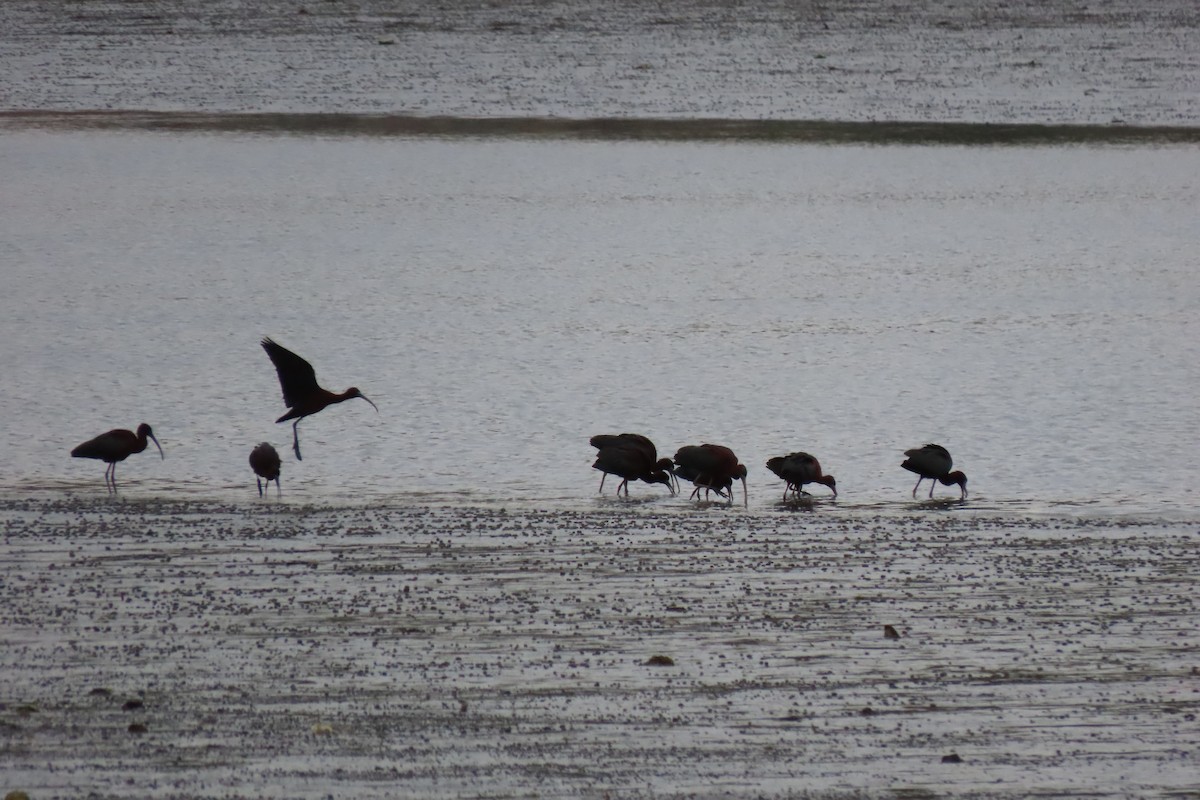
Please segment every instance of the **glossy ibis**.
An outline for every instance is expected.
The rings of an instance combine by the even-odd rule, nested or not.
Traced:
[[[281,467],[281,459],[273,446],[266,442],[262,442],[253,449],[249,457],[249,463],[256,476],[256,481],[260,497],[264,494],[262,482],[265,479],[268,490],[270,481],[274,480],[277,485],[277,496],[281,495],[280,475]]]
[[[166,457],[149,424],[143,423],[138,426],[136,434],[128,429],[113,429],[77,446],[71,452],[71,456],[79,458],[91,458],[101,460],[108,464],[105,474],[105,485],[116,493],[115,468],[117,463],[124,460],[131,455],[145,450],[149,440],[153,440],[163,459]]]
[[[686,446],[679,449],[675,455],[675,474],[679,477],[694,483],[695,487],[691,496],[698,498],[700,489],[712,490],[723,496],[728,492],[728,502],[732,505],[732,481],[739,478],[743,483],[744,505],[748,508],[748,493],[746,488],[747,468],[739,462],[733,451],[726,447],[707,443],[696,446]]]
[[[796,494],[808,494],[802,490],[805,483],[819,483],[831,488],[835,500],[837,496],[836,481],[832,475],[823,474],[819,461],[813,456],[805,452],[795,452],[785,456],[773,457],[765,464],[772,472],[785,481],[784,501],[791,490]]]
[[[598,450],[597,457],[592,467],[603,472],[599,492],[603,490],[604,481],[609,473],[623,478],[617,489],[618,496],[624,486],[626,498],[629,496],[628,481],[641,480],[647,483],[663,483],[674,496],[675,490],[672,484],[672,463],[670,459],[658,459],[655,445],[646,437],[639,434],[623,433],[615,435],[598,435],[591,437],[590,444]]]
[[[925,446],[905,451],[906,460],[900,465],[905,469],[918,474],[919,478],[912,492],[914,499],[922,480],[931,479],[930,498],[932,498],[934,489],[939,481],[944,485],[959,485],[962,499],[967,497],[967,477],[960,471],[951,471],[953,464],[951,456],[947,449],[937,444],[926,444]]]
[[[282,389],[284,402],[289,408],[289,412],[277,419],[277,423],[293,420],[293,449],[297,460],[302,460],[298,440],[298,424],[301,419],[319,412],[328,406],[354,398],[365,399],[378,413],[378,408],[354,386],[339,395],[317,385],[314,369],[309,362],[267,337],[262,340],[261,344],[275,366]]]

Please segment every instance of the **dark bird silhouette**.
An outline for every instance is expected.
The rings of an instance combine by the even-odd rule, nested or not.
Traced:
[[[105,474],[105,485],[114,493],[116,492],[115,469],[117,463],[124,460],[133,454],[140,453],[146,449],[149,440],[153,440],[160,452],[160,456],[165,459],[161,446],[155,437],[149,424],[143,423],[138,426],[136,434],[128,429],[113,429],[77,446],[71,452],[71,456],[79,458],[91,458],[101,460],[108,464]]]
[[[803,491],[803,485],[809,483],[820,483],[832,489],[834,499],[837,497],[836,480],[832,475],[823,474],[819,461],[813,456],[805,452],[795,452],[784,456],[773,457],[765,464],[770,470],[785,482],[784,500],[787,500],[788,492],[792,490],[796,495],[809,493]]]
[[[277,419],[277,423],[293,420],[293,449],[297,460],[302,460],[298,440],[298,424],[301,419],[319,412],[328,406],[354,398],[365,399],[378,413],[378,408],[358,388],[352,387],[339,395],[319,386],[317,382],[314,369],[308,361],[278,344],[268,337],[263,339],[261,344],[275,366],[282,389],[284,402],[289,408],[289,412]]]
[[[675,455],[675,474],[679,477],[692,482],[695,486],[691,496],[698,499],[700,489],[716,491],[720,496],[726,496],[732,505],[732,481],[739,478],[743,483],[744,505],[748,507],[748,493],[746,488],[747,468],[739,462],[733,451],[726,447],[707,443],[696,446],[686,446],[679,449]]]
[[[256,481],[260,497],[264,494],[262,482],[265,479],[268,490],[270,481],[274,480],[277,485],[277,496],[281,495],[280,477],[281,465],[280,457],[274,447],[266,442],[262,442],[253,449],[249,457],[249,463],[256,476]]]
[[[655,445],[646,436],[630,433],[613,435],[598,435],[591,437],[590,444],[598,450],[597,457],[592,467],[603,472],[599,492],[603,490],[604,482],[608,474],[618,475],[623,479],[617,488],[618,497],[624,486],[626,498],[629,496],[628,481],[641,480],[647,483],[660,483],[666,485],[674,496],[675,490],[672,484],[672,461],[666,458],[658,459]]]
[[[905,469],[918,474],[919,478],[912,492],[914,499],[922,480],[931,479],[930,498],[932,498],[934,489],[939,481],[944,485],[959,485],[962,499],[967,497],[967,478],[962,471],[951,471],[953,464],[951,456],[947,449],[937,444],[926,444],[925,446],[904,451],[907,459],[900,465]]]

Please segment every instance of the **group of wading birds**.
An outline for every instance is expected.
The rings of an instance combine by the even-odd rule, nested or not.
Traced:
[[[622,478],[616,493],[629,497],[629,481],[666,485],[673,496],[678,490],[679,478],[693,483],[692,499],[713,493],[733,504],[733,480],[742,480],[744,505],[748,506],[747,469],[729,447],[711,444],[691,445],[680,448],[672,459],[658,457],[654,442],[639,433],[593,435],[589,443],[598,450],[593,467],[602,472],[600,493],[609,474]],[[275,422],[293,421],[293,450],[297,460],[302,460],[298,437],[298,422],[329,406],[358,397],[378,408],[354,386],[339,394],[319,386],[311,363],[266,337],[260,342],[276,369],[288,411]],[[135,432],[117,428],[83,443],[70,451],[73,457],[97,459],[106,462],[105,486],[112,494],[117,492],[115,474],[116,464],[145,449],[152,440],[164,459],[165,455],[149,424],[142,423]],[[966,476],[960,471],[952,471],[953,463],[950,453],[940,445],[930,444],[907,450],[901,467],[920,476],[912,492],[914,498],[923,480],[931,479],[930,499],[938,482],[946,486],[959,485],[962,499],[967,497]],[[836,479],[824,473],[818,460],[806,452],[795,452],[769,459],[766,466],[785,483],[784,501],[810,496],[802,488],[807,484],[825,484],[837,496]],[[263,441],[252,450],[249,459],[261,497],[273,479],[280,495],[281,460],[273,445]]]

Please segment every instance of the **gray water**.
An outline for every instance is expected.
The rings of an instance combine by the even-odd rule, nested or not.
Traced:
[[[117,469],[125,495],[243,499],[256,494],[246,458],[257,441],[272,441],[284,456],[283,501],[501,503],[593,508],[600,502],[588,436],[599,432],[642,431],[666,451],[705,441],[730,445],[750,470],[750,511],[773,509],[783,488],[763,466],[768,457],[800,449],[814,453],[839,481],[839,509],[901,510],[912,503],[901,451],[932,440],[947,446],[970,479],[969,508],[1031,513],[1166,514],[1195,511],[1200,356],[1196,273],[1199,151],[1186,147],[892,147],[737,143],[325,137],[20,131],[0,135],[0,174],[5,175],[0,250],[5,289],[0,295],[0,406],[5,412],[0,490],[103,495],[102,463],[69,458],[72,446],[111,428],[152,424],[167,455],[137,454]],[[328,389],[358,386],[380,409],[353,400],[300,423],[303,462],[294,461],[276,375],[257,341],[266,334],[310,360]],[[637,484],[632,493],[662,509],[692,507],[659,487]]]

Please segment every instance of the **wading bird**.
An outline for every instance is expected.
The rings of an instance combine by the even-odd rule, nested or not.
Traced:
[[[91,458],[101,460],[108,464],[105,474],[105,485],[114,493],[116,492],[115,469],[117,463],[124,460],[131,455],[145,450],[149,440],[153,440],[160,452],[160,456],[165,459],[161,446],[155,437],[149,424],[143,423],[138,426],[136,434],[128,429],[113,429],[77,446],[71,452],[71,456],[79,458]]]
[[[301,419],[319,412],[328,406],[354,398],[365,399],[378,413],[378,408],[354,386],[339,395],[319,386],[317,382],[314,369],[308,361],[278,344],[268,337],[263,339],[261,344],[275,366],[282,389],[284,402],[289,408],[289,412],[277,419],[277,423],[293,420],[293,449],[297,460],[302,460],[298,440],[298,424]]]
[[[716,491],[720,495],[727,496],[729,504],[732,504],[732,481],[739,478],[743,483],[744,505],[748,508],[748,493],[746,488],[747,468],[739,462],[733,451],[726,447],[707,443],[696,446],[686,446],[679,449],[675,455],[675,474],[679,477],[692,482],[695,486],[691,496],[698,499],[700,489]]]
[[[930,499],[938,481],[947,486],[958,485],[961,491],[961,498],[967,498],[967,478],[962,471],[951,471],[953,464],[951,456],[947,449],[937,444],[926,444],[925,446],[904,451],[907,459],[900,465],[905,469],[918,474],[919,478],[912,492],[914,498],[922,481],[931,478]]]
[[[604,482],[608,474],[618,475],[623,479],[617,488],[618,497],[624,486],[626,498],[629,496],[628,481],[641,480],[647,483],[662,483],[675,495],[675,489],[672,485],[672,461],[666,458],[658,459],[655,445],[646,437],[639,434],[623,433],[615,435],[597,435],[590,438],[590,444],[599,450],[593,468],[603,472],[599,492],[603,490]]]
[[[786,502],[789,490],[797,495],[809,493],[803,491],[803,485],[807,483],[819,483],[831,488],[835,500],[837,496],[836,481],[832,475],[825,475],[818,460],[813,456],[805,452],[795,452],[785,456],[773,457],[765,464],[771,471],[786,482],[783,498]]]
[[[249,457],[249,463],[256,476],[260,498],[263,494],[262,480],[266,481],[268,491],[270,482],[274,480],[277,485],[277,496],[281,495],[280,477],[281,465],[280,457],[274,447],[266,442],[262,442],[253,449]]]

